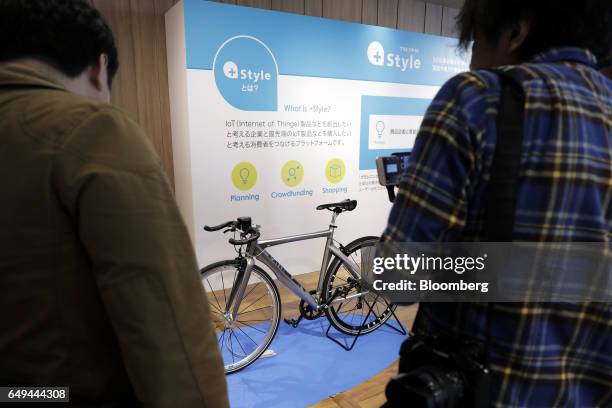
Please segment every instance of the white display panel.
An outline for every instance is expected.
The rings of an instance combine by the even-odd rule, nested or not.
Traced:
[[[390,207],[385,190],[377,184],[375,156],[411,149],[426,107],[450,73],[441,73],[437,65],[441,59],[451,61],[454,40],[363,25],[193,0],[187,0],[178,4],[166,15],[171,96],[173,142],[177,200],[193,237],[200,265],[236,256],[225,235],[204,232],[202,228],[247,215],[262,227],[262,237],[268,238],[327,229],[330,217],[329,211],[315,211],[317,205],[349,198],[359,200],[357,209],[338,218],[337,240],[345,243],[364,235],[380,235],[385,227]],[[293,244],[270,250],[294,274],[314,271],[320,267],[323,239]]]

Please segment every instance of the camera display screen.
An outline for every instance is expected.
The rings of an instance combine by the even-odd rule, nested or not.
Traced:
[[[398,164],[396,163],[389,163],[391,164],[387,164],[387,168],[386,170],[387,174],[393,173],[397,173],[398,171]]]

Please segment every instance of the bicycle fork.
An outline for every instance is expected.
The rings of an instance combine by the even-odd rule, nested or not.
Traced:
[[[251,257],[247,257],[246,259],[242,258],[239,266],[235,284],[232,286],[230,294],[228,298],[223,316],[226,324],[231,326],[236,322],[240,306],[245,294],[248,283],[254,263],[254,259]]]

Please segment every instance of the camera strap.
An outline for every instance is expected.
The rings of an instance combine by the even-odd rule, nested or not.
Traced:
[[[500,79],[500,97],[496,122],[496,142],[490,172],[490,179],[484,205],[485,215],[483,230],[483,241],[496,242],[511,242],[514,224],[516,206],[519,184],[520,158],[522,149],[524,116],[525,112],[525,96],[520,81],[507,72],[499,70],[492,70]],[[452,402],[460,407],[481,408],[490,407],[490,376],[487,370],[479,378],[468,399],[461,403]],[[408,375],[410,371],[423,366],[423,362],[418,358],[414,360],[414,351],[430,340],[421,337],[415,344],[414,337],[404,342],[400,351],[400,373]],[[484,349],[484,368],[490,369],[489,355],[492,314],[496,303],[488,302],[486,308],[486,321]],[[401,380],[392,380],[387,387],[386,393],[389,400],[385,407],[403,406],[406,402],[399,397],[404,386],[400,385]],[[422,319],[422,314],[418,313],[416,320]],[[419,327],[418,321],[414,326]]]
[[[520,158],[522,149],[525,97],[521,84],[508,72],[496,70],[494,72],[499,76],[501,84],[501,91],[496,124],[496,144],[490,172],[490,179],[485,201],[484,240],[491,242],[512,242],[516,206],[519,184]]]
[[[485,199],[484,241],[493,242],[512,242],[518,191],[523,137],[525,106],[525,95],[520,81],[512,76],[509,71],[494,70],[500,79],[500,87],[501,91],[496,122],[496,141],[492,165],[491,165],[489,186]],[[489,351],[492,314],[495,307],[494,303],[488,301],[486,309],[486,338],[484,346],[485,362],[489,367]]]

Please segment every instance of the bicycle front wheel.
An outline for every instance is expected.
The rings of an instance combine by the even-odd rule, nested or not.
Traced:
[[[225,368],[225,372],[229,374],[240,370],[251,364],[261,356],[272,341],[278,328],[281,314],[281,304],[278,289],[267,273],[257,266],[252,267],[248,282],[236,316],[232,315],[233,305],[228,305],[228,300],[233,287],[236,283],[242,266],[238,260],[228,260],[215,263],[205,267],[201,271],[201,279],[206,292],[208,302]]]
[[[371,268],[372,260],[375,255],[376,245],[379,241],[379,237],[363,237],[352,242],[346,246],[346,255],[357,276],[352,274],[345,261],[337,257],[332,261],[324,279],[323,290],[324,302],[331,302],[325,312],[332,326],[339,331],[349,335],[366,334],[375,330],[387,321],[395,309],[396,305],[391,304],[379,294],[368,290],[364,278],[368,268]]]

